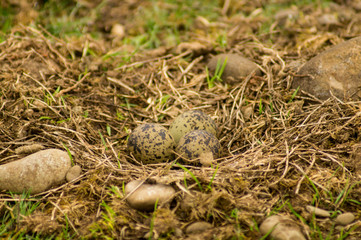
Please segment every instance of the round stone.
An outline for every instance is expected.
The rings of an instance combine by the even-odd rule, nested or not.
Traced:
[[[79,177],[81,174],[82,170],[80,166],[78,165],[74,165],[76,166],[71,167],[68,171],[66,175],[66,179],[69,183],[70,182],[75,179]]]
[[[345,213],[344,213],[337,216],[335,220],[336,224],[343,225],[347,225],[351,223],[355,220],[355,218],[354,214],[353,214],[349,212]]]
[[[162,184],[148,184],[144,183],[140,180],[135,180],[128,183],[125,188],[125,192],[127,196],[126,200],[131,207],[138,210],[146,211],[150,211],[154,210],[156,202],[159,205],[172,200],[174,196],[175,192],[174,188],[168,185]]]
[[[216,74],[217,69],[220,69],[224,63],[226,64],[224,70],[222,74],[221,79],[230,84],[235,84],[240,82],[240,78],[246,77],[253,72],[257,75],[261,75],[261,72],[258,67],[257,64],[248,59],[237,54],[220,54],[215,56],[208,62],[207,66],[210,71],[212,75]]]

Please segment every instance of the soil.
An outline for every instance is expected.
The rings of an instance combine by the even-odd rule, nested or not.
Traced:
[[[183,44],[174,44],[162,35],[156,48],[140,50],[131,55],[110,54],[119,51],[131,51],[134,47],[125,45],[110,33],[114,23],[122,23],[128,36],[140,34],[144,29],[136,28],[135,14],[151,4],[147,1],[121,1],[111,0],[105,2],[100,15],[89,23],[89,30],[98,29],[102,34],[98,38],[86,33],[78,37],[64,39],[50,34],[43,26],[17,25],[0,45],[0,165],[25,156],[15,150],[19,147],[40,143],[44,148],[69,149],[74,163],[82,167],[81,178],[30,197],[41,203],[34,212],[20,220],[2,236],[7,239],[20,230],[30,235],[53,236],[64,238],[64,228],[75,239],[141,239],[145,236],[164,239],[257,239],[262,237],[257,228],[269,214],[278,212],[290,216],[302,226],[306,236],[317,240],[327,236],[332,230],[331,239],[338,239],[347,230],[352,230],[347,239],[361,239],[360,217],[361,129],[361,101],[341,101],[335,97],[321,101],[305,93],[294,94],[294,89],[290,88],[293,78],[303,63],[331,46],[360,35],[361,12],[353,1],[334,1],[326,8],[293,7],[299,17],[274,20],[268,31],[263,32],[259,29],[267,19],[256,12],[267,5],[269,1],[241,1],[228,7],[222,3],[217,10],[224,13],[223,17],[210,21],[208,26],[196,21],[188,30],[182,22],[178,25]],[[222,156],[214,160],[211,167],[198,164],[184,165],[192,174],[186,172],[172,161],[156,164],[143,165],[128,152],[126,147],[128,134],[141,123],[159,123],[168,128],[175,117],[190,109],[199,109],[211,116],[218,126],[217,137],[221,144]],[[206,65],[210,58],[218,53],[238,53],[258,64],[262,71],[262,76],[251,75],[232,85],[216,81],[211,89],[207,82]],[[137,179],[172,185],[177,192],[175,199],[168,205],[160,206],[153,212],[141,212],[133,209],[127,204],[123,190],[125,184]],[[356,217],[354,223],[343,228],[334,228],[330,219],[314,219],[304,208],[308,205],[313,205],[335,213],[352,212]],[[210,222],[213,227],[195,235],[185,235],[187,225],[198,221]],[[4,191],[0,193],[0,214],[9,211],[3,203],[15,203],[14,196]],[[212,37],[218,31],[225,31],[227,38],[226,46],[219,45]],[[317,21],[324,14],[337,14],[337,24]],[[84,1],[79,17],[101,3]],[[19,6],[18,14],[24,14],[27,6]],[[161,5],[171,11],[173,6]],[[236,14],[241,8],[244,14]]]

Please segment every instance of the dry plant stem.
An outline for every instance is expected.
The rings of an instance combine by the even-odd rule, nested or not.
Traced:
[[[109,81],[114,83],[122,87],[127,89],[128,90],[133,93],[135,93],[135,90],[127,85],[121,81],[121,80],[109,77],[107,77],[107,81],[108,79]]]
[[[55,96],[55,97],[59,97],[66,93],[71,91],[78,87],[88,76],[90,76],[91,73],[88,73],[86,74],[78,81],[72,86],[62,90],[58,92]]]
[[[168,66],[167,66],[165,61],[164,60],[163,64],[161,72],[162,72],[162,76],[166,79],[173,93],[174,94],[178,96],[176,99],[183,105],[188,109],[190,109],[189,107],[183,99],[182,96],[177,89],[173,86],[172,82],[167,73],[168,69]]]
[[[184,71],[180,71],[182,72],[177,79],[177,81],[179,81],[193,68],[195,64],[199,63],[203,58],[203,56],[201,56],[197,58],[192,61],[187,67]]]
[[[234,117],[234,113],[237,106],[237,113],[238,112],[242,105],[244,100],[244,93],[247,85],[253,75],[254,75],[255,71],[253,71],[253,72],[249,74],[243,82],[235,97],[232,96],[232,91],[229,96],[233,98],[233,103],[230,114],[229,121],[229,128],[232,124],[233,119]],[[239,101],[238,106],[237,104],[238,100]]]
[[[288,146],[287,141],[285,141],[286,153],[286,157],[285,155],[284,161],[283,159],[280,163],[276,164],[279,165],[285,162],[286,164],[285,163],[285,168],[281,177],[277,180],[271,184],[269,185],[272,186],[273,186],[280,182],[286,175],[288,171],[289,167],[289,161],[290,157],[296,149],[296,146],[294,149],[293,147],[290,153]]]
[[[67,218],[66,216],[67,220],[74,231],[79,237],[79,233],[72,222],[68,217]],[[56,207],[65,217],[66,215],[62,209],[56,204],[51,201],[49,201],[52,205]]]
[[[316,157],[314,153],[312,156],[312,161],[308,168],[305,170],[303,175],[298,182],[296,186],[295,194],[299,194],[299,190],[302,183],[304,179],[313,167],[316,161]],[[301,167],[297,166],[298,169],[301,169]],[[295,163],[294,165],[296,165]]]
[[[57,55],[62,62],[63,62],[64,66],[69,67],[69,64],[65,57],[54,48],[46,37],[39,31],[31,27],[27,27],[26,29],[32,31],[34,33],[35,33],[40,36],[40,37],[46,44],[51,51]]]
[[[326,192],[328,192],[328,189],[326,188],[316,181],[311,179],[313,183]],[[292,163],[292,165],[296,167],[305,177],[306,175],[307,174],[303,171],[304,170],[297,165],[297,164]]]
[[[54,208],[51,215],[51,220],[54,220],[55,219],[55,215],[56,211],[58,208]],[[62,192],[57,200],[55,205],[58,206],[58,205],[62,198],[63,194]]]
[[[160,57],[150,59],[142,61],[136,62],[126,65],[116,68],[114,69],[117,70],[125,70],[125,69],[133,67],[138,65],[147,63],[154,62],[165,59],[173,57],[173,55],[172,54],[168,54],[168,55]]]
[[[56,102],[56,101],[52,93],[40,82],[36,79],[26,73],[23,73],[23,74],[31,79],[41,86],[51,97],[54,102]]]
[[[325,156],[332,161],[339,165],[342,169],[350,174],[352,173],[342,164],[331,155],[327,153],[322,151],[317,151],[320,153]]]
[[[224,15],[226,15],[230,5],[231,1],[232,0],[225,0],[223,6],[222,11],[222,15],[226,16]]]

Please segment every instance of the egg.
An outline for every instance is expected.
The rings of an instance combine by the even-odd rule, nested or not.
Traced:
[[[180,115],[174,119],[174,120],[170,126],[169,131],[170,133],[173,137],[177,145],[182,136],[183,136],[189,132],[196,130],[204,130],[214,135],[216,135],[216,130],[217,128],[215,123],[210,116],[209,116],[201,111],[197,110],[192,110],[185,112]]]
[[[204,130],[197,130],[188,133],[181,138],[176,149],[176,152],[181,155],[184,159],[191,160],[199,158],[202,153],[212,152],[214,158],[218,158],[220,151],[220,144],[217,138],[212,134]]]
[[[173,138],[170,134],[166,128],[158,124],[147,123],[139,126],[133,130],[128,139],[128,149],[133,155],[136,159],[140,161],[144,164],[164,162],[168,160],[173,160],[174,156],[175,143]]]

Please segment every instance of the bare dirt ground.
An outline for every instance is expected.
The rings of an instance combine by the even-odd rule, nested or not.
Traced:
[[[2,238],[17,238],[17,232],[35,236],[81,239],[142,239],[148,232],[161,239],[260,239],[258,227],[267,215],[278,213],[292,216],[303,228],[310,239],[340,239],[349,230],[348,239],[361,239],[360,205],[361,199],[360,185],[361,131],[360,102],[341,101],[335,98],[323,101],[304,95],[293,96],[294,90],[289,88],[299,65],[333,45],[361,34],[361,12],[352,1],[336,1],[324,8],[307,5],[294,7],[297,17],[276,19],[275,14],[267,17],[273,19],[265,32],[260,31],[260,26],[268,19],[256,9],[264,9],[269,1],[240,1],[228,7],[223,3],[214,10],[225,14],[207,24],[198,19],[189,29],[183,27],[185,23],[179,23],[180,39],[190,44],[176,44],[166,35],[159,36],[152,49],[142,49],[127,55],[122,52],[132,52],[134,45],[125,45],[110,32],[116,22],[123,25],[127,35],[136,35],[146,30],[137,27],[136,13],[152,3],[145,1],[106,1],[97,17],[87,27],[101,30],[101,37],[84,34],[78,37],[61,38],[50,34],[43,26],[17,25],[0,45],[0,165],[21,158],[15,152],[16,147],[38,143],[47,148],[70,149],[74,163],[82,167],[82,176],[77,180],[31,197],[28,201],[41,202],[34,212],[19,219],[3,233]],[[191,175],[170,162],[142,166],[126,150],[127,136],[140,123],[159,123],[167,127],[177,115],[189,109],[201,109],[215,120],[219,129],[217,135],[222,147],[222,157],[216,160],[211,168],[198,165],[186,166],[201,183],[202,191]],[[239,53],[261,66],[262,76],[251,76],[231,86],[218,82],[210,89],[207,84],[206,65],[211,56],[223,52]],[[177,190],[176,197],[169,206],[160,206],[153,213],[140,212],[129,207],[124,199],[123,186],[134,179],[170,184]],[[353,223],[345,227],[334,226],[332,218],[318,219],[306,212],[305,205],[314,205],[332,212],[334,216],[342,212],[351,212],[357,217]],[[14,196],[6,192],[0,192],[0,214],[17,211]],[[210,222],[213,227],[197,235],[185,235],[184,230],[188,224],[200,220]],[[78,15],[82,16],[99,4],[85,1]],[[213,36],[220,31],[224,31],[227,41],[223,46]],[[337,16],[337,22],[321,22],[325,13]],[[159,5],[172,13],[174,5]],[[183,235],[177,235],[175,229],[182,229]],[[235,14],[242,10],[246,15]]]

